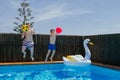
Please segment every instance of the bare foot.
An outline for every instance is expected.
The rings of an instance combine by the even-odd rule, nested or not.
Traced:
[[[47,62],[47,60],[44,61]]]
[[[45,61],[46,63],[48,59],[46,57]]]
[[[53,61],[53,60],[50,56],[50,60]]]
[[[31,57],[32,61],[34,61],[34,57]]]
[[[23,54],[23,58],[27,57],[26,56],[26,54]]]

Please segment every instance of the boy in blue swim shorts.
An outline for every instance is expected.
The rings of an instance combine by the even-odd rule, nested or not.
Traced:
[[[50,32],[50,38],[48,46],[48,51],[46,56],[45,63],[48,59],[48,57],[50,54],[52,50],[52,53],[50,59],[52,61],[53,61],[53,57],[56,51],[56,45],[55,44],[56,40],[56,36],[57,36],[54,29],[51,29]]]

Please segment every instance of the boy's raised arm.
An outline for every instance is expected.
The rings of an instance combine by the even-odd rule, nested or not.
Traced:
[[[25,32],[23,32],[21,36],[21,38],[22,40],[25,36]]]

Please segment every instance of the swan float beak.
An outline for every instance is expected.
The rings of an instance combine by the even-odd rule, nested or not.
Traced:
[[[93,46],[95,44],[93,42],[89,42],[89,44]]]

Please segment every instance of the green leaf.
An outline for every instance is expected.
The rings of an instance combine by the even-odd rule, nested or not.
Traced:
[[[16,29],[12,29],[16,32],[18,32],[18,30]]]
[[[21,12],[22,12],[22,8],[18,8],[18,11]]]
[[[19,14],[19,16],[22,16],[22,14]]]
[[[31,13],[28,13],[28,16],[31,16]]]
[[[21,28],[22,24],[17,27]]]
[[[25,11],[30,11],[30,8],[29,8]]]
[[[18,29],[18,27],[15,27],[15,29]]]
[[[17,20],[22,21],[19,17],[15,17]]]
[[[18,25],[18,23],[16,22],[12,22],[16,25]]]

